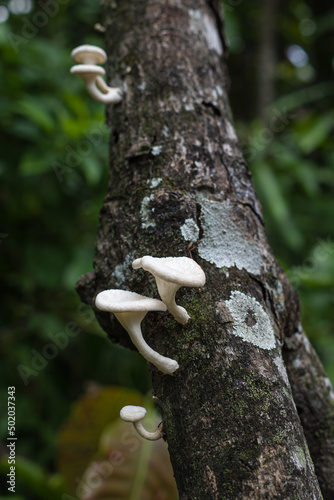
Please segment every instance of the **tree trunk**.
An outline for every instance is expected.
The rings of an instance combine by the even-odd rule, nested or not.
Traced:
[[[154,394],[162,414],[164,431],[181,499],[322,499],[317,474],[324,495],[330,499],[334,496],[332,445],[330,430],[331,388],[315,355],[299,329],[299,301],[275,259],[265,236],[261,210],[254,191],[250,173],[242,156],[232,124],[227,94],[228,80],[223,55],[225,45],[215,2],[200,0],[124,0],[120,2],[105,0],[104,24],[106,28],[106,45],[109,58],[109,83],[114,86],[123,82],[126,90],[123,102],[108,111],[107,121],[111,127],[110,152],[110,176],[107,195],[101,211],[94,266],[96,271],[80,278],[77,288],[83,301],[93,305],[97,293],[108,288],[119,288],[158,298],[154,278],[143,270],[132,270],[133,259],[147,255],[158,257],[187,256],[197,261],[206,273],[207,283],[202,289],[180,288],[177,300],[192,316],[187,325],[178,324],[169,313],[149,313],[143,322],[143,332],[148,344],[160,353],[177,360],[180,367],[172,376],[163,374],[150,364]],[[109,313],[96,311],[97,318],[112,340],[131,347],[129,336]],[[302,421],[317,470],[316,476],[297,410],[302,410]],[[297,356],[309,376],[295,365]],[[290,385],[282,355],[282,346],[289,371]],[[319,405],[312,399],[315,392],[318,396]]]

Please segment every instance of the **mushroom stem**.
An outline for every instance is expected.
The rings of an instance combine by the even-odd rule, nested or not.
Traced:
[[[161,295],[161,297],[163,301],[167,306],[168,310],[174,317],[176,321],[184,325],[187,324],[187,323],[190,318],[190,317],[185,308],[176,304],[174,299],[172,302],[167,302]]]
[[[176,304],[175,299],[176,292],[179,290],[180,286],[166,281],[156,276],[156,281],[159,294],[162,300],[166,305],[168,310],[174,317],[178,322],[182,324],[186,324],[190,318],[190,317],[185,308]]]
[[[146,360],[147,360],[153,364],[161,371],[166,374],[173,374],[179,367],[177,361],[161,355],[152,349],[144,340],[141,329],[141,322],[147,312],[143,312],[138,322],[138,313],[124,313],[114,312],[115,316],[122,325],[128,332],[133,343]]]
[[[86,88],[91,97],[96,100],[105,104],[117,103],[122,100],[122,92],[120,88],[112,88],[107,86],[103,79],[99,76],[85,81]]]
[[[148,440],[154,441],[159,439],[162,437],[163,431],[161,424],[160,424],[155,432],[150,432],[145,429],[141,421],[145,417],[146,413],[146,409],[139,406],[135,406],[129,405],[121,408],[120,415],[121,419],[127,422],[132,422],[135,428],[139,435]]]
[[[133,422],[133,424],[135,428],[139,435],[148,440],[153,441],[160,439],[162,437],[163,431],[162,426],[157,428],[158,429],[154,432],[150,432],[146,430],[141,421],[136,421],[138,422]]]

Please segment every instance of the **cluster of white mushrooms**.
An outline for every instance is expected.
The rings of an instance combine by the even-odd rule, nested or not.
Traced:
[[[106,52],[101,48],[91,45],[81,45],[73,50],[71,54],[72,59],[78,64],[74,66],[70,69],[71,74],[76,75],[82,78],[85,84],[87,90],[91,97],[96,100],[105,104],[117,103],[122,100],[122,90],[119,88],[110,88],[101,77],[105,75],[105,69],[98,65],[103,64],[107,61]]]
[[[155,365],[161,372],[172,375],[179,367],[177,361],[161,355],[148,346],[143,337],[141,329],[141,322],[149,311],[169,311],[179,323],[186,324],[190,317],[184,308],[175,303],[175,294],[181,286],[192,287],[199,287],[204,285],[206,280],[205,274],[199,265],[191,259],[186,257],[175,257],[157,258],[149,256],[145,256],[132,262],[133,269],[143,268],[155,277],[159,294],[162,301],[129,291],[112,289],[101,292],[96,297],[95,304],[98,309],[114,313],[116,318],[127,331],[133,343],[146,360]],[[141,422],[146,413],[144,408],[136,406],[126,406],[121,411],[120,415],[123,420],[133,422],[136,429],[141,436],[151,440],[159,439],[162,434],[162,428],[151,434],[145,430]]]
[[[135,260],[132,264],[133,269],[143,268],[155,277],[161,301],[132,292],[118,289],[105,290],[96,296],[95,305],[99,310],[112,312],[120,323],[127,331],[133,343],[146,360],[152,363],[164,374],[173,374],[179,367],[177,361],[161,355],[152,349],[144,340],[141,329],[141,322],[149,311],[169,311],[179,323],[186,324],[190,317],[184,308],[176,304],[175,295],[180,287],[199,287],[205,284],[206,278],[202,268],[194,261],[186,257],[177,257],[155,258],[148,255]],[[98,47],[90,45],[81,45],[72,51],[71,57],[78,64],[72,67],[70,73],[82,78],[88,92],[93,99],[105,104],[119,103],[122,99],[122,88],[110,88],[101,77],[105,75],[105,70],[100,65],[107,61],[107,56],[104,50]],[[132,423],[139,434],[149,440],[156,440],[162,437],[162,429],[161,425],[155,432],[148,432],[144,427],[141,421],[146,415],[146,409],[138,406],[127,406],[122,408],[120,415],[123,420]]]
[[[148,346],[142,335],[141,328],[141,322],[149,311],[169,311],[179,323],[186,324],[190,317],[184,308],[176,304],[175,295],[178,289],[183,286],[190,287],[199,287],[205,285],[205,274],[199,265],[191,259],[186,257],[174,257],[158,258],[146,256],[136,260],[131,264],[134,269],[142,268],[150,273],[155,277],[159,293],[162,301],[129,291],[112,289],[101,292],[97,295],[95,302],[96,307],[100,310],[114,313],[117,319],[129,334],[132,341],[142,355],[165,374],[172,374],[180,367],[176,361],[161,355]]]

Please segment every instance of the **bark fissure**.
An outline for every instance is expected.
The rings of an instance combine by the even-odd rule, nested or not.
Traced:
[[[282,344],[284,333],[293,339],[299,311],[298,301],[275,258],[265,236],[261,210],[252,186],[251,175],[243,159],[232,124],[227,94],[228,80],[222,57],[222,43],[212,13],[212,3],[204,0],[151,0],[114,2],[105,0],[105,21],[110,83],[124,81],[126,91],[123,102],[108,111],[107,118],[112,130],[110,141],[110,176],[105,203],[101,210],[93,274],[86,275],[79,280],[78,290],[84,302],[92,304],[97,293],[108,288],[121,288],[158,298],[154,279],[142,270],[133,271],[131,261],[144,255],[163,256],[190,256],[200,264],[207,276],[207,284],[201,289],[180,289],[176,300],[192,316],[187,325],[180,325],[168,313],[149,313],[142,324],[144,337],[152,348],[162,354],[178,361],[180,367],[173,376],[164,375],[150,364],[154,392],[162,413],[164,430],[181,499],[227,498],[322,498],[282,358]],[[131,347],[130,339],[115,319],[100,311],[96,311],[97,319],[112,340]],[[293,394],[299,394],[301,375],[289,370]],[[329,423],[327,399],[324,403],[322,423]],[[327,434],[322,439],[322,453],[329,453]],[[314,381],[318,383],[320,368],[314,372]],[[312,419],[312,433],[320,429]],[[324,466],[318,465],[317,473],[321,475]],[[286,354],[287,368],[291,365]]]

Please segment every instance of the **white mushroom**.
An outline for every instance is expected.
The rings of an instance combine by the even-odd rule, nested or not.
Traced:
[[[116,317],[121,324],[127,331],[133,343],[141,354],[150,362],[156,366],[159,370],[166,374],[171,374],[180,367],[176,361],[161,355],[148,346],[142,335],[141,327],[141,323],[148,311],[166,311],[166,305],[159,300],[143,296],[133,292],[121,290],[107,290],[98,294],[94,303],[98,309],[114,313]]]
[[[74,61],[80,64],[104,64],[107,60],[107,56],[105,51],[99,47],[91,45],[81,45],[73,50],[71,53],[71,56]]]
[[[199,287],[204,285],[206,280],[205,274],[199,265],[192,259],[185,257],[176,257],[156,258],[149,256],[145,256],[132,262],[132,268],[137,269],[141,267],[154,275],[157,285],[160,297],[167,307],[169,311],[175,318],[179,322],[183,324],[187,323],[190,317],[184,308],[176,304],[175,299],[175,295],[179,288],[183,286],[190,287]]]
[[[82,45],[73,50],[71,54],[74,61],[81,64],[73,66],[70,71],[73,74],[81,77],[85,84],[88,93],[96,100],[105,104],[116,103],[120,102],[122,99],[122,90],[119,88],[110,88],[101,77],[105,74],[105,70],[96,64],[103,64],[107,61],[107,56],[104,50],[98,47],[90,45]]]
[[[147,412],[145,408],[138,406],[130,406],[130,405],[122,408],[120,412],[120,416],[124,421],[128,422],[132,422],[135,428],[140,435],[144,438],[152,441],[160,439],[162,436],[162,427],[158,428],[155,432],[150,432],[145,429],[141,421],[145,416]]]

